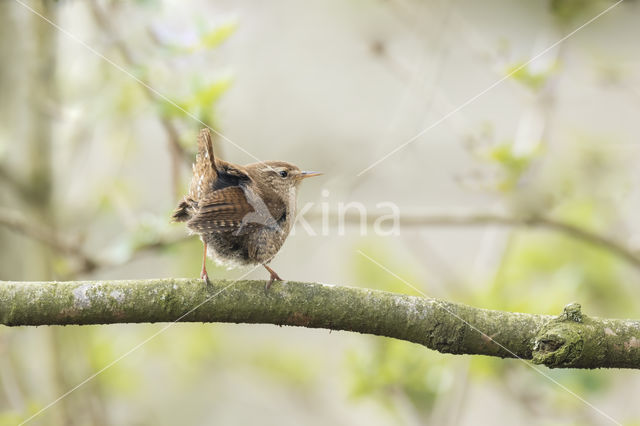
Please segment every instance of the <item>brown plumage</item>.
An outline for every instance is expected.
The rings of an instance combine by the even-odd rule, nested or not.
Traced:
[[[172,216],[173,221],[185,222],[190,231],[199,235],[204,245],[203,263],[201,277],[207,281],[206,260],[207,254],[219,263],[230,265],[244,265],[261,264],[270,272],[270,280],[266,285],[267,290],[274,280],[281,280],[277,273],[267,265],[278,252],[289,233],[296,211],[297,188],[302,179],[321,174],[316,172],[304,172],[294,165],[278,161],[263,162],[240,166],[215,158],[209,129],[202,129],[198,138],[198,152],[193,168],[193,175],[188,194],[178,206]]]

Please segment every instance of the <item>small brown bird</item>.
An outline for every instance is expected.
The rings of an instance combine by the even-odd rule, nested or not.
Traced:
[[[294,165],[279,161],[261,162],[240,166],[215,158],[209,129],[201,129],[198,139],[198,152],[193,168],[193,175],[188,194],[179,205],[172,216],[173,221],[185,222],[190,231],[199,235],[204,245],[204,250],[201,277],[208,282],[206,267],[207,254],[219,263],[230,266],[262,264],[270,274],[270,279],[266,286],[267,291],[275,280],[282,280],[275,271],[267,265],[277,254],[289,233],[295,218],[298,186],[303,179],[322,174],[318,172],[302,171]]]

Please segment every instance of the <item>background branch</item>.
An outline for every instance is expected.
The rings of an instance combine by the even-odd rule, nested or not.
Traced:
[[[28,198],[32,192],[28,185],[20,179],[14,171],[8,168],[8,165],[0,163],[0,182],[11,188],[16,194],[22,198]]]
[[[28,219],[21,213],[2,208],[0,208],[0,226],[4,226],[13,231],[40,242],[62,254],[72,257],[80,261],[82,270],[94,270],[99,263],[95,258],[85,252],[80,245],[69,240],[62,238],[51,228]]]
[[[531,227],[544,228],[564,234],[590,244],[607,250],[627,261],[635,267],[640,269],[640,258],[637,254],[624,244],[611,237],[597,233],[563,221],[541,216],[518,217],[492,212],[481,212],[453,213],[439,213],[421,212],[410,214],[402,214],[399,219],[400,227],[452,226],[476,226],[493,225],[515,227]],[[361,219],[358,213],[348,212],[343,215],[345,224],[359,224]],[[367,225],[372,226],[384,216],[389,220],[387,215],[366,215]],[[305,218],[311,221],[321,220],[321,212],[313,211],[306,214]],[[329,217],[341,217],[337,213],[333,212]]]
[[[297,282],[280,282],[265,294],[263,281],[216,281],[208,286],[198,279],[153,279],[149,280],[54,282],[0,282],[0,323],[8,326],[169,322],[179,321],[188,322],[264,323],[360,332],[410,341],[444,353],[485,355],[506,358],[518,357],[551,367],[592,368],[640,368],[640,321],[590,318],[583,314],[577,304],[568,305],[560,317],[487,310],[440,300],[366,289]]]
[[[640,257],[624,244],[610,237],[596,233],[566,222],[544,217],[519,218],[491,212],[471,212],[462,214],[421,212],[401,215],[399,221],[401,227],[454,226],[481,226],[492,225],[516,227],[538,227],[561,233],[606,250],[628,262],[636,268],[640,269]],[[102,261],[84,251],[80,245],[59,238],[53,230],[25,218],[19,212],[0,208],[0,226],[4,226],[81,260],[81,266],[73,273],[86,274],[98,269],[126,264],[141,254],[155,250],[159,250],[184,241],[190,237],[186,235],[161,236],[155,240],[138,246],[127,259],[117,262]],[[356,225],[360,223],[360,214],[348,212],[343,215],[344,224]],[[310,211],[303,216],[306,221],[320,221],[322,216],[320,211]],[[382,215],[367,215],[364,219],[370,227],[383,217]],[[329,214],[331,218],[340,217],[335,211]]]
[[[101,269],[110,268],[124,265],[136,259],[143,254],[163,249],[186,240],[189,236],[182,234],[163,235],[153,240],[136,245],[124,259],[112,260],[90,254],[77,242],[80,238],[71,239],[62,237],[53,229],[30,218],[25,217],[22,213],[10,209],[0,208],[0,226],[39,242],[55,250],[59,254],[65,255],[79,262],[77,267],[72,269],[65,277],[75,277],[79,275],[91,273]]]
[[[179,175],[181,162],[190,165],[193,160],[193,156],[186,152],[180,143],[179,131],[171,119],[162,115],[158,115],[160,122],[167,135],[168,146],[171,159],[172,183],[173,196],[179,196],[181,192]],[[98,3],[90,2],[89,7],[96,23],[100,29],[108,35],[111,41],[129,67],[135,68],[139,67],[133,53],[128,46],[118,34],[106,13]],[[138,78],[143,82],[140,86],[150,101],[156,102],[160,101],[156,93],[150,89],[151,83],[144,72]]]

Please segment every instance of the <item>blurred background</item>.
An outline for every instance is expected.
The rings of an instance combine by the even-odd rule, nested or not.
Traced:
[[[188,186],[198,130],[206,123],[225,135],[214,140],[217,154],[228,161],[285,160],[326,175],[302,184],[298,205],[312,204],[308,221],[315,233],[298,228],[271,265],[286,279],[360,286],[410,294],[418,293],[361,255],[359,249],[428,295],[485,308],[557,315],[568,302],[579,301],[588,315],[638,318],[640,306],[640,226],[636,222],[640,199],[640,119],[640,10],[636,1],[624,1],[562,42],[556,43],[615,3],[595,0],[508,1],[504,0],[268,1],[34,1],[2,0],[0,8],[0,280],[111,279],[198,276],[202,244],[179,224],[169,224],[170,213]],[[405,342],[356,334],[264,325],[176,324],[30,421],[35,425],[172,425],[176,424],[353,425],[611,424],[600,413],[518,360],[445,355]],[[19,423],[162,328],[158,325],[77,326],[0,329],[0,425]],[[640,424],[640,373],[633,371],[542,371],[624,425]],[[341,234],[333,212],[324,233],[317,212],[351,202],[362,203],[370,217],[390,212],[378,203],[394,202],[402,215],[426,215],[421,226],[401,227],[397,235],[379,235],[352,222]],[[433,213],[467,218],[462,225],[440,226],[426,219]],[[247,271],[209,267],[210,277],[238,278]],[[516,226],[502,227],[491,215],[512,218]],[[370,166],[408,140],[414,141],[363,173]],[[489,219],[469,227],[468,221],[489,212]],[[260,268],[249,278],[266,279]]]

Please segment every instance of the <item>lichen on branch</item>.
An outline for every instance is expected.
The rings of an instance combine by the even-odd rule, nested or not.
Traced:
[[[287,281],[277,283],[265,294],[263,281],[232,281],[218,280],[208,285],[198,279],[152,279],[148,280],[48,282],[0,282],[0,324],[7,326],[67,325],[170,322],[204,322],[259,323],[350,331],[389,337],[413,342],[444,353],[496,356],[502,358],[519,358],[556,368],[640,368],[640,322],[632,320],[601,319],[584,316],[578,304],[568,305],[559,317],[488,310],[436,299],[359,288]]]

